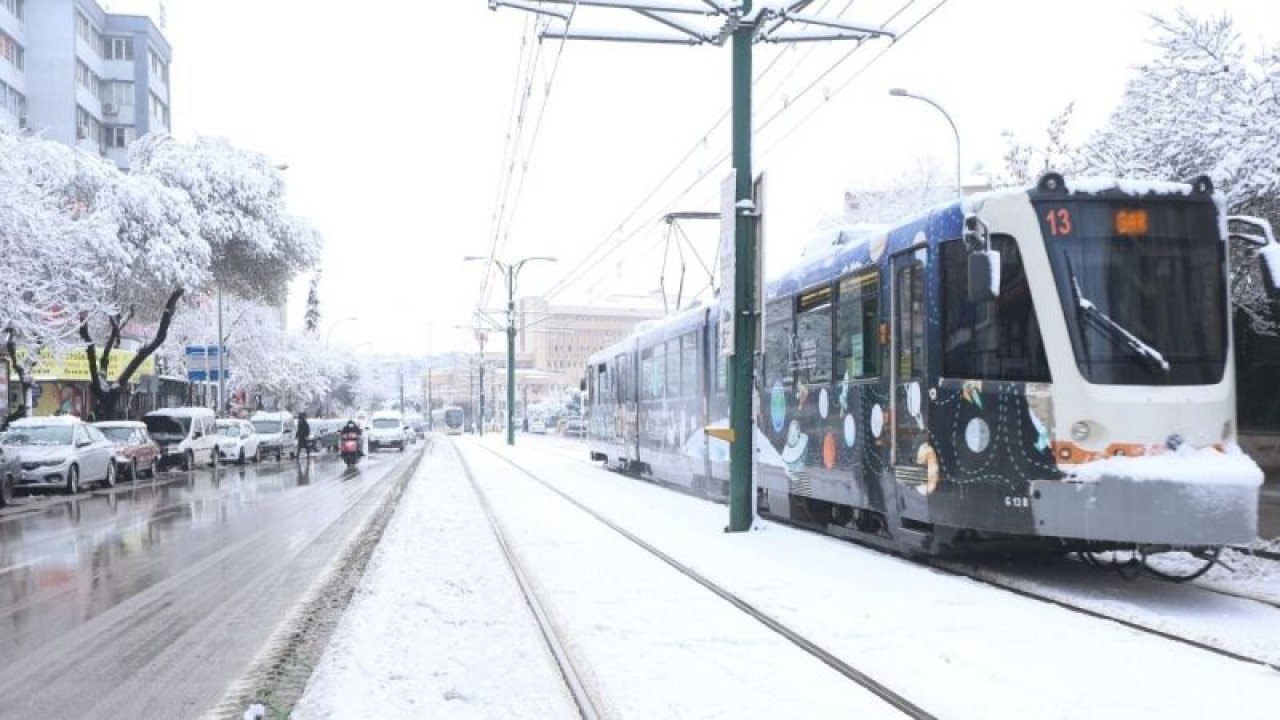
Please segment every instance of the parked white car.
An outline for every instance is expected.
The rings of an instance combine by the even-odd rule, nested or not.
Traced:
[[[221,460],[243,464],[248,460],[258,462],[261,458],[261,443],[252,423],[248,421],[239,419],[218,419],[216,423],[219,455]]]
[[[22,489],[62,489],[71,494],[77,494],[83,486],[98,484],[114,488],[116,481],[115,446],[101,432],[78,418],[67,416],[22,418],[11,424],[3,442],[7,450],[17,451],[23,472],[14,487]]]
[[[218,456],[216,441],[215,415],[211,409],[202,407],[160,408],[144,416],[143,420],[153,438],[161,445],[161,466],[177,465],[184,471],[192,470],[197,462],[204,462],[212,467],[216,467]]]

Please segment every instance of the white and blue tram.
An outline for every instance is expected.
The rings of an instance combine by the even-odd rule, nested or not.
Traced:
[[[1235,386],[1227,279],[1226,217],[1207,177],[1187,183],[1072,182],[1050,172],[1032,189],[986,193],[942,206],[905,224],[837,246],[766,285],[762,358],[757,365],[754,486],[759,512],[904,550],[933,553],[1026,547],[1084,550],[1127,547],[1149,552],[1249,542],[1255,537],[1260,470],[1235,448]],[[713,496],[725,496],[728,478],[728,445],[703,434],[706,426],[727,426],[728,405],[715,311],[698,308],[643,328],[591,358],[587,369],[589,448],[593,459]],[[1263,259],[1280,259],[1267,231]]]
[[[464,431],[465,415],[461,407],[449,405],[432,411],[432,423],[436,431],[443,432],[449,435],[460,435]]]

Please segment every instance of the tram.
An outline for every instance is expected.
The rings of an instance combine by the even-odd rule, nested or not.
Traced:
[[[985,193],[950,203],[890,229],[842,233],[827,254],[808,259],[765,286],[762,359],[757,363],[753,478],[758,512],[910,553],[943,554],[990,550],[1045,549],[1082,552],[1124,548],[1144,554],[1174,549],[1205,550],[1255,539],[1261,470],[1235,446],[1235,388],[1223,203],[1207,177],[1184,183],[1090,180],[1069,182],[1049,172],[1032,188]],[[701,307],[646,326],[590,358],[586,374],[589,451],[593,459],[715,498],[727,495],[728,445],[706,435],[704,428],[728,425],[728,394],[715,311]],[[1280,250],[1264,222],[1248,238],[1270,269],[1268,290],[1280,276]]]
[[[463,409],[457,406],[447,406],[432,411],[432,421],[433,427],[450,435],[462,435],[465,422],[465,415]]]

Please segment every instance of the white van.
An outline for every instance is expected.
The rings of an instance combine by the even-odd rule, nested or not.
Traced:
[[[211,467],[217,466],[217,435],[214,410],[203,407],[181,407],[177,408],[163,408],[146,414],[143,419],[149,431],[161,448],[160,465],[166,467],[176,465],[185,471],[193,468],[197,462],[205,462]]]
[[[278,461],[284,457],[294,458],[297,454],[296,423],[293,415],[288,412],[257,412],[251,416],[250,420],[259,439],[259,452],[262,457],[274,456]]]

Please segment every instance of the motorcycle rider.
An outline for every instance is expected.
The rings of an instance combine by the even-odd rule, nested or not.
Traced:
[[[340,436],[341,440],[348,440],[353,436],[357,444],[359,455],[364,457],[365,453],[362,435],[362,430],[358,423],[353,419],[349,419],[340,432]]]

